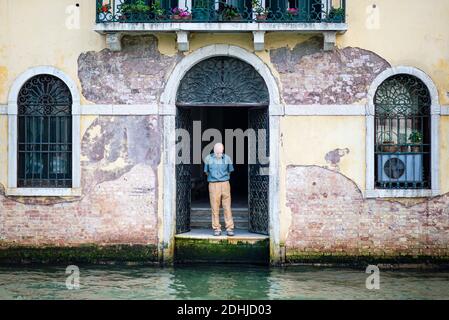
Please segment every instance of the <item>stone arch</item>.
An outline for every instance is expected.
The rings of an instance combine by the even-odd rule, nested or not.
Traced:
[[[440,195],[439,168],[439,128],[441,109],[437,87],[431,78],[423,71],[417,68],[408,66],[397,66],[385,70],[376,77],[369,88],[367,99],[366,114],[366,186],[365,194],[367,198],[386,197],[428,197]],[[374,173],[375,167],[374,156],[374,125],[375,105],[374,101],[378,87],[385,81],[391,77],[400,74],[410,75],[416,77],[424,83],[429,91],[431,102],[430,112],[431,114],[431,177],[431,190],[376,190],[374,186]]]
[[[190,69],[199,63],[207,59],[220,56],[231,57],[238,59],[252,66],[264,80],[269,94],[268,106],[270,133],[269,139],[270,161],[269,199],[270,197],[269,209],[270,259],[272,264],[278,264],[281,258],[280,247],[280,229],[279,162],[280,118],[284,113],[284,108],[281,102],[279,87],[276,80],[267,65],[256,55],[240,47],[222,44],[217,44],[204,47],[197,50],[182,59],[176,66],[169,77],[160,99],[159,114],[163,116],[164,132],[164,164],[163,183],[164,187],[163,212],[163,220],[159,248],[159,254],[166,263],[173,260],[174,239],[176,222],[176,203],[175,151],[176,153],[175,136],[176,106],[177,93],[182,80]]]
[[[31,196],[80,196],[81,179],[80,174],[81,170],[80,161],[80,94],[74,81],[64,72],[52,66],[37,66],[27,70],[17,77],[10,89],[8,97],[8,125],[9,129],[8,152],[8,187],[6,193],[8,195]],[[54,76],[63,81],[70,91],[72,98],[72,189],[47,189],[43,188],[35,189],[28,188],[24,189],[17,189],[17,130],[18,96],[21,89],[26,82],[35,76],[41,74],[45,74]]]
[[[182,59],[172,72],[166,84],[165,89],[161,96],[161,113],[173,112],[176,101],[177,94],[181,81],[189,70],[200,62],[209,58],[220,56],[227,56],[239,59],[250,65],[261,75],[265,82],[269,93],[269,109],[270,115],[283,115],[283,108],[281,104],[280,91],[276,80],[267,65],[256,55],[242,48],[236,46],[224,45],[212,45],[200,48]]]

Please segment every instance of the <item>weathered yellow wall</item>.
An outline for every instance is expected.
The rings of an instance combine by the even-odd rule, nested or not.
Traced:
[[[440,187],[442,193],[449,193],[449,116],[442,116],[440,122]]]
[[[81,52],[92,50],[102,50],[105,45],[104,37],[93,31],[95,15],[95,1],[89,0],[80,0],[75,2],[70,0],[1,0],[0,5],[0,104],[6,104],[8,91],[15,78],[22,73],[33,66],[46,65],[54,66],[65,72],[77,82],[77,59]],[[71,13],[66,13],[67,8],[79,11],[80,23],[78,28],[71,28]],[[74,3],[79,3],[80,7],[76,8]]]
[[[449,30],[448,26],[449,14],[449,0],[433,0],[429,1],[413,0],[349,0],[347,13],[349,26],[349,30],[343,35],[337,38],[339,48],[348,46],[359,47],[375,52],[387,60],[393,65],[405,65],[417,67],[426,72],[433,79],[439,90],[441,104],[449,104],[449,43]],[[376,8],[372,8],[375,3]]]
[[[0,184],[4,186],[8,185],[7,184],[7,145],[8,141],[7,122],[7,116],[3,115],[4,116],[0,115]]]
[[[309,116],[305,117],[297,116],[289,116],[284,118],[281,123],[281,175],[280,179],[281,183],[281,199],[285,199],[285,181],[286,167],[290,165],[313,166],[311,165],[326,167],[331,170],[337,171],[344,175],[356,183],[360,190],[365,191],[365,117],[359,116]],[[281,207],[281,241],[284,241],[287,236],[291,220],[291,211],[283,204]],[[338,167],[334,166],[325,159],[327,153],[336,149],[348,149],[349,153],[341,157]]]
[[[394,65],[407,65],[419,68],[426,72],[437,85],[441,104],[449,104],[449,0],[377,0],[375,10],[371,0],[347,0],[349,30],[337,39],[339,48],[350,46],[370,50],[380,55]],[[82,52],[105,49],[105,38],[93,31],[95,15],[95,0],[79,0],[80,28],[68,29],[65,23],[70,22],[71,15],[65,11],[76,3],[70,0],[0,0],[0,104],[6,104],[9,89],[17,76],[31,67],[41,65],[52,65],[62,70],[78,83],[78,88],[81,92],[77,74],[77,59]],[[281,198],[285,200],[285,168],[289,165],[329,165],[325,160],[326,153],[337,148],[348,148],[351,152],[341,159],[340,172],[351,179],[364,191],[365,181],[365,117],[286,117],[281,122],[282,139],[281,156]],[[250,34],[193,34],[191,40],[191,52],[208,44],[219,43],[234,44],[252,51],[252,39]],[[449,193],[449,117],[442,117],[440,134],[441,142],[440,170],[441,190]],[[293,47],[307,39],[309,35],[268,33],[266,37],[266,48]],[[7,116],[0,116],[0,183],[6,185],[7,169]],[[159,51],[166,55],[177,55],[175,34],[166,33],[156,35],[159,40]],[[287,208],[282,205],[282,236],[287,234],[290,216]],[[271,65],[268,52],[256,53],[265,61],[277,78],[277,73]],[[83,117],[81,134],[94,121],[95,117]],[[159,167],[159,191],[162,191],[162,171]],[[159,192],[160,210],[162,202],[162,192]],[[82,97],[82,104],[90,103]]]

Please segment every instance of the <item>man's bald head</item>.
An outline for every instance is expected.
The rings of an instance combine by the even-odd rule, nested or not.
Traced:
[[[214,146],[214,154],[218,157],[222,157],[224,150],[224,145],[221,143],[216,143]]]

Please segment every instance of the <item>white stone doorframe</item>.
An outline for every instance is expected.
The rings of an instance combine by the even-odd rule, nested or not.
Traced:
[[[166,84],[165,90],[162,94],[159,113],[163,119],[163,130],[164,134],[163,149],[163,215],[162,230],[160,230],[159,252],[162,263],[173,263],[175,228],[176,230],[176,189],[175,156],[176,151],[175,140],[176,97],[179,84],[187,72],[196,64],[211,57],[226,56],[237,58],[253,66],[265,80],[269,93],[269,121],[270,131],[269,144],[270,151],[269,208],[270,261],[272,265],[281,262],[280,245],[280,224],[279,163],[280,117],[284,115],[284,108],[281,103],[278,85],[270,70],[262,60],[251,52],[236,46],[220,44],[207,46],[197,50],[182,59],[172,72]]]

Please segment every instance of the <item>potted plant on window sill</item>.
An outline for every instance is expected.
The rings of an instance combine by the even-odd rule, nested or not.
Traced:
[[[99,5],[97,9],[97,13],[102,14],[100,13],[105,14],[109,13],[111,9],[111,5],[109,4],[102,4],[104,5]]]
[[[144,0],[136,0],[135,2],[122,4],[119,9],[120,13],[121,13],[120,20],[125,21],[141,21],[146,19],[144,18],[148,18],[150,11],[150,6],[147,5]]]
[[[398,146],[394,141],[391,134],[389,133],[383,133],[380,140],[381,142],[380,151],[386,153],[394,153],[398,152]]]
[[[410,134],[409,139],[412,144],[411,148],[411,152],[416,153],[422,152],[421,151],[421,145],[423,141],[423,135],[421,131],[415,130]]]
[[[261,4],[259,0],[253,0],[252,5],[253,11],[255,14],[257,22],[258,21],[263,21],[267,20],[268,15],[269,11],[268,9],[264,8]]]
[[[153,19],[158,20],[166,20],[167,18],[167,16],[165,14],[165,10],[163,9],[160,1],[155,1],[150,7],[150,14]]]
[[[224,21],[238,21],[242,19],[242,18],[237,8],[231,5],[225,5],[222,13]]]
[[[407,143],[407,135],[404,133],[402,133],[398,135],[398,142],[400,146],[400,148],[399,146],[400,152],[405,153],[409,152],[409,145]]]
[[[288,20],[297,20],[299,16],[299,9],[297,8],[288,8],[286,12],[287,21]]]
[[[332,7],[329,12],[328,17],[329,20],[333,22],[343,22],[345,17],[345,11],[342,7],[338,8]]]
[[[190,12],[186,9],[184,9],[176,7],[177,8],[172,9],[172,14],[171,19],[174,20],[191,20],[192,16]]]

